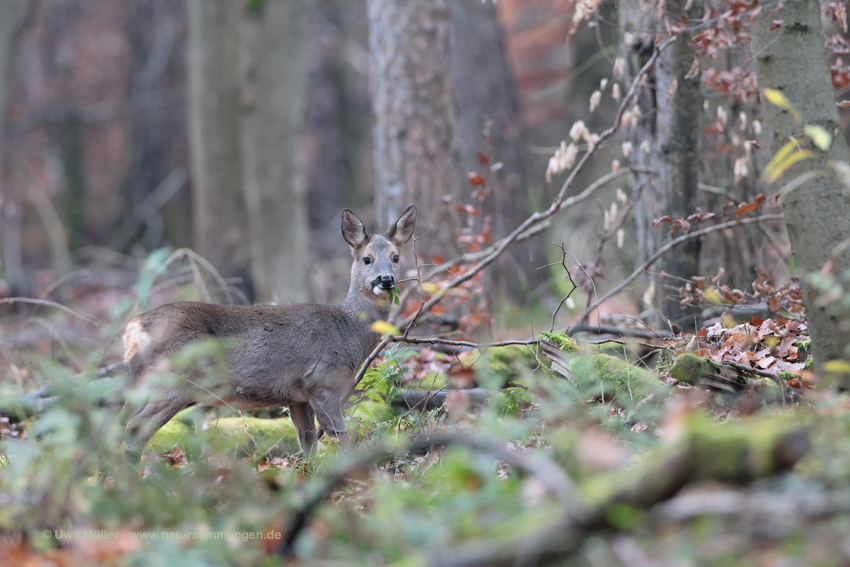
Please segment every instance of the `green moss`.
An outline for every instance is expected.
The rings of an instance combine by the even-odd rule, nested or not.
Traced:
[[[697,412],[686,420],[686,434],[695,450],[695,467],[701,478],[711,478],[722,481],[740,481],[753,476],[767,476],[775,473],[778,467],[776,449],[785,436],[800,427],[799,423],[787,419],[761,418],[742,419],[718,423],[708,416]]]
[[[544,332],[540,335],[546,338],[557,344],[560,350],[573,353],[579,352],[579,345],[573,338],[564,333],[554,333]]]
[[[254,14],[261,13],[264,9],[266,4],[265,0],[246,0],[245,4],[245,8],[246,12],[250,14]]]
[[[686,416],[676,429],[676,434],[669,437],[656,455],[648,457],[639,465],[588,478],[581,486],[582,495],[591,503],[603,503],[623,488],[632,485],[637,478],[651,479],[663,486],[670,482],[665,461],[674,455],[686,455],[691,464],[694,480],[715,480],[723,482],[743,482],[753,478],[772,475],[780,469],[784,452],[776,451],[787,435],[801,431],[804,426],[799,420],[755,417],[723,422],[718,422],[705,412],[692,412]]]
[[[230,417],[210,421],[206,430],[196,427],[197,422],[186,423],[186,412],[182,412],[164,426],[154,435],[149,444],[150,449],[158,453],[166,453],[176,445],[193,445],[197,435],[211,445],[216,452],[242,450],[252,453],[258,450],[264,452],[277,444],[277,451],[292,454],[299,450],[296,430],[289,418],[273,419],[264,419],[248,417]]]
[[[508,346],[488,349],[484,356],[485,364],[481,365],[478,374],[480,382],[488,387],[500,387],[507,383],[517,381],[529,375],[538,365],[537,357],[527,346],[510,345]]]
[[[631,399],[639,400],[659,390],[663,387],[657,376],[652,372],[636,367],[619,358],[603,354],[599,354],[589,357],[577,357],[570,361],[570,370],[574,380],[580,383],[596,382],[603,386],[602,393],[606,396],[614,396],[621,392],[629,394]]]
[[[772,403],[781,401],[784,396],[784,390],[782,386],[773,379],[762,377],[758,377],[753,380],[754,384],[754,388],[761,400],[767,403]],[[792,374],[795,378],[797,376]]]
[[[701,375],[713,373],[715,369],[715,365],[712,361],[702,358],[690,353],[684,353],[678,356],[669,370],[670,375],[678,381],[693,385],[698,383]]]
[[[369,400],[363,400],[348,412],[355,424],[353,433],[355,437],[363,433],[363,428],[369,429],[375,424],[392,420],[397,414],[393,409],[385,404]]]
[[[809,356],[811,357],[808,357],[805,363],[803,368],[807,370],[811,370],[813,367],[813,357]]]

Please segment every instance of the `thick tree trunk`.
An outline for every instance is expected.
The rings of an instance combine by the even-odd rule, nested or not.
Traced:
[[[507,60],[503,34],[494,2],[460,0],[449,3],[451,76],[457,122],[457,143],[459,150],[461,173],[477,171],[488,166],[479,163],[479,152],[488,156],[492,163],[501,162],[504,167],[492,175],[491,192],[484,203],[484,213],[492,216],[492,231],[495,239],[507,235],[527,218],[528,212],[526,206],[528,191],[519,115],[519,105],[514,82]],[[537,267],[545,263],[544,254],[539,241],[533,240],[513,247],[500,263],[499,279],[514,301],[522,300],[522,290],[536,285],[538,277]],[[475,202],[467,195],[466,201]]]
[[[0,151],[0,202],[0,238],[3,244],[3,253],[0,259],[0,269],[4,270],[8,279],[12,282],[17,282],[23,275],[21,244],[21,232],[22,200],[19,194],[10,194],[11,185],[7,186],[2,159],[2,151]],[[11,59],[13,43],[16,33],[24,19],[31,0],[3,0],[0,4],[0,140],[4,136],[6,119],[9,67]]]
[[[301,140],[304,148],[309,220],[311,232],[311,251],[324,257],[331,255],[348,256],[339,238],[339,215],[342,208],[350,205],[348,192],[352,181],[345,137],[345,91],[342,52],[344,18],[341,14],[341,3],[336,0],[308,0],[305,7],[304,26],[304,53],[308,96],[305,102],[304,119]]]
[[[687,77],[696,54],[689,42],[695,32],[682,31],[673,45],[660,55],[656,67],[656,128],[657,138],[656,157],[657,183],[662,193],[662,212],[674,219],[685,218],[695,211],[698,186],[699,163],[697,150],[700,136],[699,120],[703,99],[700,89],[700,76]],[[700,239],[692,239],[673,250],[662,258],[661,269],[667,274],[676,278],[688,279],[699,274]],[[684,329],[694,330],[699,323],[682,311],[677,290],[684,283],[668,278],[659,280],[658,304],[665,318],[677,323]],[[669,20],[675,22],[685,15],[692,21],[702,18],[702,2],[691,0],[669,0],[666,5]],[[666,244],[673,236],[668,232],[661,244]]]
[[[193,219],[194,247],[226,277],[247,274],[249,255],[247,232],[249,225],[242,190],[242,173],[239,133],[240,129],[238,65],[239,41],[238,27],[245,3],[228,0],[188,0],[189,35],[188,39],[189,83],[188,99],[193,199]]]
[[[444,196],[457,200],[460,195],[460,177],[454,141],[455,121],[450,80],[448,8],[447,0],[368,0],[369,13],[373,104],[375,124],[374,143],[376,186],[376,221],[379,226],[387,226],[412,202],[419,206],[421,222],[417,226],[418,251],[444,254],[453,250],[454,232],[458,225],[452,223]]]
[[[694,212],[696,205],[699,166],[697,148],[700,134],[699,119],[703,99],[700,90],[699,75],[687,77],[695,54],[690,45],[691,32],[682,32],[672,46],[660,55],[643,88],[639,90],[637,100],[641,113],[638,125],[630,132],[629,139],[632,145],[631,164],[637,166],[650,166],[657,172],[653,175],[636,175],[634,191],[641,191],[641,199],[635,209],[640,256],[645,259],[672,239],[668,225],[652,228],[653,219],[669,214],[673,219],[686,217]],[[634,73],[643,66],[652,53],[655,34],[647,31],[653,28],[655,6],[636,2],[623,2],[620,6],[620,26],[629,33],[628,57],[630,71]],[[650,302],[643,307],[656,309],[655,324],[666,325],[667,318],[685,328],[694,328],[694,320],[682,312],[676,290],[679,281],[652,275],[645,289],[653,290],[644,297]],[[692,240],[670,252],[662,261],[661,269],[669,275],[686,279],[698,274],[700,241]],[[670,21],[678,21],[689,4],[688,18],[700,18],[701,2],[673,0],[666,5]]]
[[[241,137],[243,182],[250,221],[249,226],[252,271],[261,298],[279,303],[303,302],[310,298],[306,272],[309,258],[307,214],[303,163],[298,142],[302,122],[305,83],[301,61],[301,0],[267,0],[261,10],[244,12],[240,33],[241,67]]]
[[[132,77],[128,98],[127,126],[129,130],[128,161],[123,189],[128,215],[121,230],[112,236],[109,246],[122,251],[137,242],[147,249],[159,248],[164,240],[176,247],[191,246],[191,203],[188,187],[171,183],[186,170],[185,156],[188,150],[188,139],[186,109],[182,104],[166,104],[170,93],[183,91],[186,86],[185,34],[180,32],[187,27],[185,3],[166,3],[146,0],[129,3],[132,10],[124,27],[131,48],[129,54]],[[152,200],[159,207],[151,210]],[[160,103],[151,108],[151,100]]]
[[[621,42],[620,55],[626,62],[623,84],[630,84],[634,77],[650,58],[654,50],[655,24],[653,7],[637,0],[623,0],[618,3],[619,26],[625,35]],[[656,138],[656,98],[655,94],[656,74],[655,69],[650,69],[646,75],[647,79],[637,90],[635,100],[640,112],[637,124],[628,131],[628,140],[632,148],[629,160],[633,167],[652,168],[651,158]],[[637,265],[641,264],[661,246],[661,234],[652,227],[652,221],[659,216],[661,195],[654,176],[650,174],[639,173],[634,175],[633,192],[639,192],[641,196],[634,209],[638,252]],[[654,309],[655,297],[663,295],[657,291],[658,282],[654,274],[641,278],[638,292],[641,310],[647,313]]]
[[[843,276],[850,267],[850,249],[845,245],[850,238],[850,202],[839,180],[833,175],[829,162],[833,160],[848,162],[848,150],[843,134],[838,130],[827,152],[822,152],[804,140],[803,127],[808,124],[821,126],[834,134],[839,121],[826,57],[818,2],[814,0],[801,0],[785,4],[783,12],[766,9],[752,25],[752,50],[760,91],[769,88],[781,91],[800,113],[802,119],[796,120],[792,113],[762,99],[765,122],[774,155],[791,137],[799,139],[804,146],[814,152],[814,158],[801,160],[784,174],[777,185],[783,185],[781,199],[793,254],[799,271],[811,336],[816,371],[823,376],[824,363],[847,358],[846,348],[850,342],[850,328],[840,322],[834,307],[818,304],[819,292],[810,282],[809,275],[822,269],[829,260],[834,261],[834,273]],[[816,172],[806,182],[793,187],[788,183],[803,174]],[[840,381],[844,389],[850,389],[850,378],[846,374]],[[769,29],[775,19],[783,23],[773,31]]]

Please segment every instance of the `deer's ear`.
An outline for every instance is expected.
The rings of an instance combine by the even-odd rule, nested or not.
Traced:
[[[364,244],[368,238],[368,235],[363,224],[357,216],[350,209],[343,209],[342,214],[342,222],[341,227],[343,237],[350,247],[354,249],[358,248]]]
[[[412,237],[415,226],[417,215],[417,208],[412,203],[387,231],[386,236],[393,241],[395,245],[399,247],[405,243]]]

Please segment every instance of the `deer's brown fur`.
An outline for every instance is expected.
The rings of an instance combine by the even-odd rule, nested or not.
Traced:
[[[124,335],[125,359],[136,379],[168,371],[168,357],[191,343],[212,338],[226,341],[225,354],[230,374],[201,382],[193,372],[179,372],[169,384],[156,386],[148,403],[137,410],[128,423],[125,454],[130,462],[137,462],[146,443],[155,432],[181,410],[196,403],[247,409],[288,405],[303,452],[309,454],[317,439],[315,419],[329,435],[338,437],[344,446],[349,442],[342,414],[342,403],[353,387],[353,376],[381,338],[370,329],[373,322],[387,319],[390,309],[388,290],[398,282],[398,257],[401,246],[411,238],[416,220],[416,208],[412,204],[384,234],[369,235],[356,215],[347,209],[342,212],[342,233],[353,255],[349,293],[342,303],[334,305],[306,304],[275,306],[262,305],[242,306],[184,302],[168,304],[138,316],[127,324]]]

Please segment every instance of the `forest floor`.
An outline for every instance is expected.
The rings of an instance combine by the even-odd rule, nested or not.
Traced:
[[[572,339],[562,332],[540,337],[540,344],[486,349],[394,345],[368,371],[346,414],[354,445],[346,452],[324,437],[318,457],[303,459],[285,410],[238,411],[195,408],[182,412],[151,441],[140,472],[124,464],[119,411],[124,400],[140,395],[122,371],[99,377],[95,369],[120,361],[120,331],[130,315],[167,300],[203,298],[204,290],[178,270],[166,284],[144,268],[82,273],[36,295],[48,303],[0,303],[0,565],[237,565],[320,564],[539,565],[849,565],[850,551],[850,399],[823,388],[812,373],[805,319],[797,316],[724,320],[692,334],[633,339],[594,334]]]

